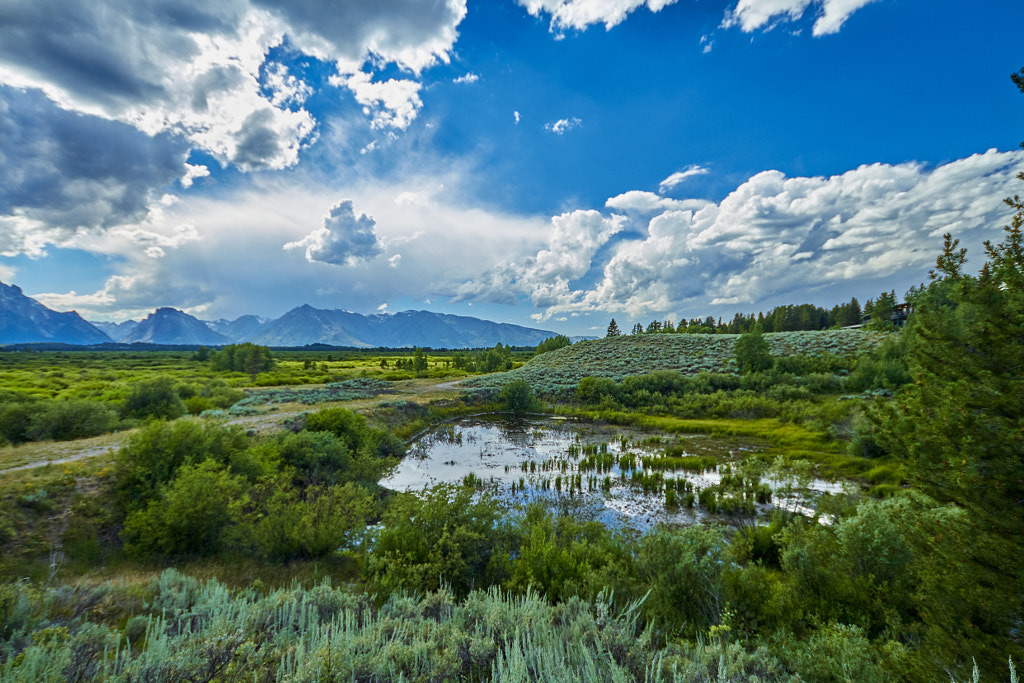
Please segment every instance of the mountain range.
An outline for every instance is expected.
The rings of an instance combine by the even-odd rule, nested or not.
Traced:
[[[335,346],[409,348],[471,348],[492,347],[499,343],[510,346],[534,346],[558,333],[550,331],[468,317],[422,311],[367,315],[341,310],[318,309],[308,305],[299,306],[273,321],[248,314],[235,320],[204,321],[173,308],[159,308],[142,321],[89,323],[74,312],[59,313],[24,295],[18,286],[0,284],[0,344],[45,342],[87,345],[115,342],[165,345],[216,346],[246,342],[279,347],[319,344]]]

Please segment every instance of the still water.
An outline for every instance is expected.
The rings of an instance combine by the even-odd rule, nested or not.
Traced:
[[[461,484],[468,481],[511,505],[523,504],[540,497],[570,510],[577,516],[598,520],[608,525],[642,531],[658,523],[685,525],[714,520],[735,523],[736,517],[711,514],[697,505],[666,510],[664,491],[644,493],[617,464],[602,472],[579,470],[586,446],[597,447],[616,459],[630,453],[638,458],[662,451],[667,441],[684,449],[684,455],[713,455],[722,463],[740,461],[757,447],[701,436],[661,436],[624,427],[600,425],[550,417],[511,418],[493,415],[463,419],[441,425],[427,432],[414,442],[409,454],[382,485],[393,490],[416,491],[442,483]],[[664,476],[691,481],[694,492],[721,482],[722,466],[699,473],[678,471],[666,472]],[[777,492],[773,504],[798,508],[806,503],[806,498],[788,500],[781,491],[780,481],[764,479]],[[806,482],[808,492],[840,492],[840,485],[816,479]],[[771,506],[759,505],[758,510],[763,512]]]

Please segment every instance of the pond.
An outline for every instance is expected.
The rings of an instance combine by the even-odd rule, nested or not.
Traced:
[[[814,478],[809,468],[785,469],[771,467],[765,456],[756,457],[765,447],[755,443],[697,435],[669,435],[553,417],[515,418],[491,415],[460,419],[435,427],[413,442],[409,455],[381,484],[393,490],[416,491],[439,484],[462,484],[486,491],[513,507],[541,498],[573,511],[578,516],[599,520],[607,525],[642,531],[658,523],[688,525],[709,521],[735,523],[779,507],[810,514],[814,499],[823,493],[841,493],[844,485]]]

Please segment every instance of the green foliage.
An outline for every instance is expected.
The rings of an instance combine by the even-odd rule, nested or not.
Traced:
[[[123,404],[122,411],[125,417],[140,419],[148,418],[167,419],[174,419],[184,414],[185,407],[177,392],[173,378],[166,376],[161,376],[154,379],[134,383],[130,388]]]
[[[723,605],[722,584],[723,561],[722,554],[725,547],[725,538],[721,528],[714,526],[693,526],[678,529],[658,528],[645,535],[640,543],[637,565],[638,582],[650,592],[642,607],[647,616],[672,631],[682,631],[691,637],[704,632],[711,626],[719,622]]]
[[[248,343],[228,345],[213,353],[210,357],[211,367],[217,371],[242,372],[255,377],[258,373],[267,372],[273,369],[275,361],[268,347]]]
[[[233,508],[236,502],[248,488],[245,478],[231,473],[228,468],[212,460],[205,460],[197,465],[183,464],[171,483],[161,489],[158,497],[149,501],[145,508],[132,511],[127,517],[123,532],[129,552],[138,555],[175,555],[190,554],[211,555],[222,549],[224,532],[234,520],[237,513]]]
[[[571,340],[567,337],[563,335],[556,335],[558,336],[548,338],[539,344],[536,349],[537,355],[541,354],[571,345]]]
[[[606,337],[616,337],[621,335],[621,332],[614,318],[610,322],[606,333]]]
[[[133,681],[230,681],[277,680],[287,683],[314,681],[491,681],[499,683],[545,680],[590,683],[613,681],[755,683],[795,682],[776,659],[760,648],[721,643],[664,645],[645,630],[636,607],[616,610],[606,593],[591,603],[576,599],[554,606],[533,593],[517,597],[495,590],[473,592],[460,602],[445,590],[418,598],[395,594],[376,606],[371,596],[322,585],[276,589],[264,595],[255,590],[231,591],[217,581],[199,582],[171,569],[141,587],[112,584],[78,590],[11,585],[9,592],[12,603],[34,607],[19,612],[12,625],[20,635],[0,643],[3,653],[0,678],[17,683],[76,680]]]
[[[473,492],[468,489],[438,486],[425,492],[422,499],[409,495],[397,497],[382,516],[384,527],[367,559],[366,570],[368,583],[372,590],[387,594],[402,590],[420,592],[435,590],[444,586],[462,597],[475,587],[484,587],[498,583],[508,575],[509,551],[498,526],[499,509],[495,501],[486,496],[474,500]]]
[[[536,409],[537,401],[532,388],[525,380],[517,379],[503,386],[499,393],[498,398],[507,411],[516,414],[523,414]]]
[[[532,588],[552,601],[563,601],[575,596],[593,598],[604,588],[605,576],[599,572],[613,562],[622,549],[605,526],[598,522],[579,521],[570,515],[553,515],[542,502],[535,502],[529,506],[515,532],[520,540],[511,569],[511,576],[506,585],[514,591],[524,592]]]
[[[1009,203],[1019,209],[1001,244],[986,243],[987,260],[976,277],[961,273],[966,254],[948,234],[930,286],[911,294],[915,310],[907,333],[907,359],[915,381],[900,392],[894,404],[882,404],[873,414],[878,442],[890,453],[906,460],[918,489],[942,502],[948,502],[968,513],[977,528],[974,539],[958,560],[977,576],[972,592],[958,597],[961,613],[982,609],[986,616],[968,627],[961,618],[950,616],[950,627],[974,646],[975,655],[989,667],[1006,654],[1006,646],[995,645],[1011,630],[1009,624],[1024,618],[1024,604],[1020,592],[1008,587],[1024,579],[1017,550],[1024,541],[1024,438],[1024,376],[1019,370],[1024,353],[1024,205],[1015,199]],[[957,642],[935,636],[952,648]]]
[[[249,445],[240,428],[205,424],[188,421],[177,421],[173,423],[153,422],[129,437],[115,456],[115,475],[119,505],[129,511],[144,507],[152,499],[156,498],[161,488],[173,481],[182,465],[197,465],[207,459],[226,465],[237,459]]]
[[[312,432],[319,431],[330,432],[339,439],[356,457],[369,458],[394,458],[403,456],[406,451],[405,444],[388,431],[368,426],[366,418],[358,413],[339,407],[322,409],[306,417],[306,429]]]
[[[233,546],[274,561],[329,556],[343,548],[347,549],[361,541],[367,518],[373,516],[377,509],[377,500],[364,488],[351,482],[330,486],[322,485],[299,489],[269,479],[260,483],[252,492],[250,505],[245,518],[233,532]]]
[[[19,444],[28,441],[42,441],[46,440],[63,441],[89,437],[109,432],[119,423],[117,411],[109,404],[77,400],[40,400],[17,396],[0,405],[0,442],[6,441],[13,444]]]
[[[621,381],[628,377],[662,371],[675,371],[688,376],[704,373],[725,373],[735,370],[735,344],[740,335],[636,334],[584,341],[532,358],[527,364],[510,372],[467,380],[462,383],[472,387],[500,387],[514,379],[523,378],[540,394],[571,392],[586,377],[606,378]],[[877,332],[852,329],[764,334],[774,358],[793,356],[828,359],[827,367],[836,367],[834,359],[859,356],[882,343],[887,335]]]
[[[735,355],[738,368],[743,373],[759,372],[770,369],[773,364],[770,347],[759,325],[755,325],[750,331],[740,335],[735,344]]]

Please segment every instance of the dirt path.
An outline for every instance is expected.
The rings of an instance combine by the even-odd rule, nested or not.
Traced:
[[[0,475],[51,465],[65,464],[114,453],[136,429],[122,432],[66,442],[44,442],[23,444],[19,446],[0,448]],[[300,414],[329,405],[339,405],[355,410],[366,409],[382,401],[404,397],[414,400],[428,400],[433,396],[458,391],[460,380],[436,383],[422,380],[413,380],[408,382],[396,383],[395,393],[383,394],[373,398],[338,403],[309,405],[294,403],[278,405],[274,411],[254,415],[230,417],[227,423],[258,432],[274,431],[281,427],[281,423]]]

